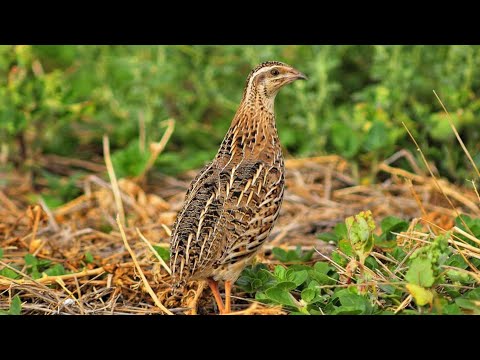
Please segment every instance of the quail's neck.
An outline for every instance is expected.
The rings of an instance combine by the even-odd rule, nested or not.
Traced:
[[[257,94],[251,98],[245,98],[240,105],[235,117],[232,122],[231,129],[232,127],[243,129],[243,131],[247,136],[256,137],[255,144],[259,145],[269,138],[273,136],[277,142],[278,135],[277,133],[274,110],[274,97],[268,97]]]
[[[261,131],[263,127],[266,130],[270,129],[276,131],[275,118],[274,111],[275,95],[271,96],[268,96],[260,89],[249,90],[247,89],[239,106],[239,108],[232,122],[232,126],[242,123],[243,128],[258,127]]]
[[[255,159],[261,159],[267,162],[274,162],[276,158],[276,154],[281,153],[280,146],[273,109],[273,98],[271,103],[265,102],[265,98],[257,96],[254,102],[250,101],[248,97],[244,97],[218,152],[217,157],[217,161],[222,164],[232,163],[233,160],[237,161],[250,158]]]

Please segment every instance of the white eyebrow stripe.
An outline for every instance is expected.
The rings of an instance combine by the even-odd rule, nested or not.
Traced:
[[[250,78],[248,86],[248,89],[250,89],[254,78],[258,75],[262,73],[267,72],[276,67],[280,65],[271,65],[273,66],[264,67],[256,71]]]

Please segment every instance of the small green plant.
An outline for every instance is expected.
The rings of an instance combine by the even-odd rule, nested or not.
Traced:
[[[21,300],[18,295],[15,295],[11,300],[10,306],[8,311],[0,310],[0,315],[20,315],[21,313],[22,303],[21,305]]]
[[[158,254],[164,261],[168,263],[170,259],[170,254],[169,249],[168,249],[164,247],[153,245],[153,247]]]
[[[349,217],[345,220],[347,231],[349,241],[359,260],[361,265],[363,265],[373,248],[374,244],[374,239],[373,232],[376,227],[370,210],[365,212],[362,212],[354,216]]]
[[[408,290],[414,298],[417,304],[422,306],[428,304],[432,305],[433,301],[434,293],[430,288],[440,280],[441,270],[441,265],[448,259],[448,244],[447,240],[451,235],[448,231],[446,234],[437,236],[433,241],[431,245],[425,246],[415,251],[410,258],[410,265],[404,279],[409,282],[406,286]]]
[[[480,313],[480,290],[474,287],[479,284],[470,274],[470,265],[448,245],[448,239],[452,236],[449,232],[433,237],[408,256],[408,251],[396,242],[396,234],[406,231],[409,227],[407,221],[394,217],[387,217],[381,221],[381,235],[373,234],[376,227],[370,210],[345,219],[345,223],[339,223],[332,233],[321,234],[320,238],[337,243],[339,248],[330,255],[330,262],[317,262],[308,266],[304,263],[311,260],[312,252],[301,252],[298,248],[290,253],[282,249],[274,248],[272,252],[284,264],[276,265],[272,270],[263,264],[257,264],[244,270],[236,285],[244,291],[253,295],[256,300],[269,304],[280,305],[291,314],[418,314],[427,312],[445,314]],[[374,250],[382,253],[380,258],[374,254]],[[404,305],[405,301],[409,303],[408,307]],[[414,302],[409,302],[409,295]]]
[[[6,267],[4,267],[0,269],[0,276],[3,276],[7,278],[13,279],[17,279],[21,278],[21,275],[10,268]]]
[[[85,255],[85,262],[88,264],[90,264],[94,262],[94,260],[93,256],[90,252],[86,252]]]
[[[38,279],[45,275],[52,276],[65,275],[66,273],[65,268],[60,264],[52,264],[51,260],[41,259],[36,259],[38,258],[31,254],[26,254],[24,258],[26,267],[26,273],[34,279]]]

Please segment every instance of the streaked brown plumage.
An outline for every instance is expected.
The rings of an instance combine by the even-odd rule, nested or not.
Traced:
[[[298,79],[307,79],[304,75],[290,66],[280,62],[270,61],[261,64],[252,70],[247,79],[242,100],[229,129],[214,160],[203,168],[192,182],[185,198],[184,206],[178,214],[171,236],[171,258],[170,263],[174,285],[179,285],[190,280],[208,280],[217,302],[222,313],[230,311],[230,288],[246,265],[252,261],[258,251],[267,239],[278,217],[284,193],[284,162],[276,127],[274,112],[274,100],[279,88]],[[216,285],[219,280],[225,281],[226,303],[224,308]]]

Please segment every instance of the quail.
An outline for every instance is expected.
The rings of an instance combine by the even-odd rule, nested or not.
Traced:
[[[174,288],[193,280],[207,280],[221,314],[231,313],[231,288],[246,265],[252,262],[255,256],[267,239],[279,215],[284,193],[285,174],[284,161],[277,131],[274,112],[274,103],[276,95],[282,87],[299,79],[308,79],[305,75],[287,64],[276,61],[268,61],[259,65],[252,70],[247,78],[241,102],[215,158],[202,169],[191,183],[172,229],[170,244],[172,278]],[[218,289],[218,281],[225,281],[225,305]]]

